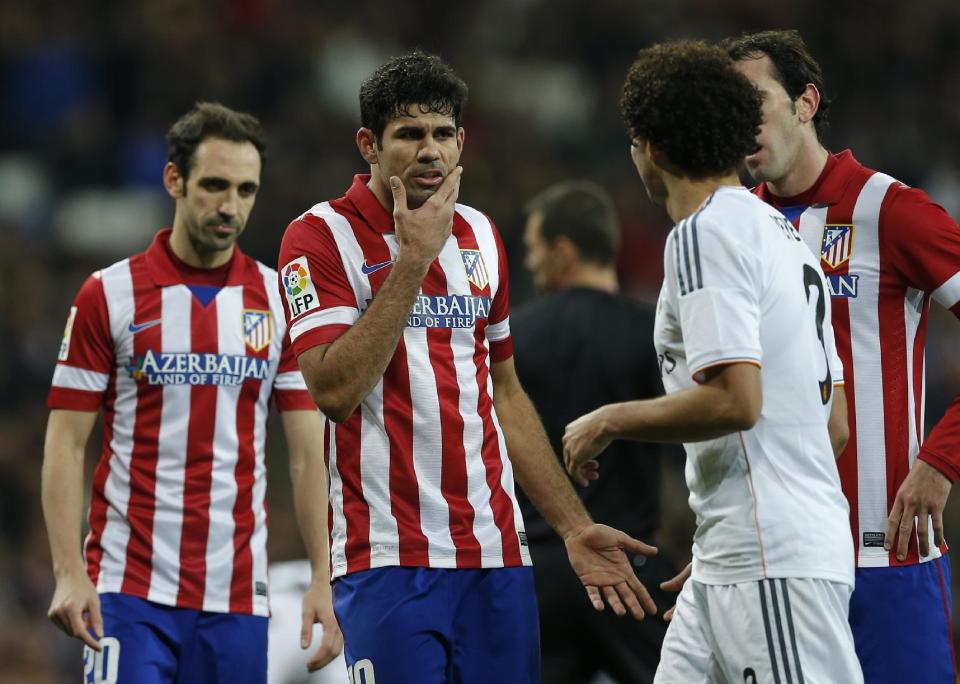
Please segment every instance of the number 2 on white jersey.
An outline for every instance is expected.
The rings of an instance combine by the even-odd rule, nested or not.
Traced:
[[[816,332],[824,355],[826,373],[824,379],[819,381],[820,396],[823,406],[828,403],[832,394],[832,379],[830,369],[830,360],[826,350],[824,336],[823,327],[826,311],[825,295],[820,274],[816,269],[808,264],[804,264],[803,273],[805,290],[808,306],[814,304],[814,320]],[[811,302],[811,294],[812,290],[816,299],[815,304]]]

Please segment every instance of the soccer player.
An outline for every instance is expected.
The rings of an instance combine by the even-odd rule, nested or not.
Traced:
[[[820,68],[797,31],[769,31],[726,41],[725,48],[762,94],[764,119],[755,150],[745,158],[748,171],[759,183],[755,194],[779,209],[791,222],[828,277],[839,354],[845,369],[851,439],[838,463],[843,488],[851,509],[850,525],[855,547],[856,589],[851,600],[850,621],[867,682],[955,682],[957,677],[951,629],[951,571],[943,536],[942,512],[952,484],[960,474],[960,402],[955,402],[924,442],[924,345],[931,298],[960,317],[960,231],[955,221],[923,192],[861,165],[848,150],[834,155],[821,143],[829,105]]]
[[[266,419],[272,397],[280,411],[290,451],[297,460],[321,459],[322,422],[292,355],[273,270],[244,255],[234,243],[245,227],[259,188],[265,144],[256,118],[213,103],[200,103],[173,125],[168,134],[169,160],[163,170],[164,187],[176,203],[173,228],[159,231],[147,250],[97,272],[87,279],[71,307],[52,383],[42,478],[42,499],[57,585],[48,616],[65,632],[84,641],[86,682],[265,682],[268,598],[264,454]],[[79,553],[85,445],[101,410],[104,443],[94,477],[84,554]],[[321,595],[313,608],[337,629]],[[307,543],[314,549],[326,544],[322,536]],[[312,482],[294,483],[309,492]]]
[[[329,420],[327,441],[333,521],[331,554],[336,614],[343,630],[347,663],[355,680],[389,682],[539,682],[537,610],[526,535],[514,491],[514,476],[565,541],[570,561],[598,611],[608,602],[615,612],[640,617],[656,608],[632,570],[624,550],[651,555],[655,550],[619,531],[592,523],[559,464],[514,370],[510,333],[506,255],[493,222],[479,211],[456,203],[462,170],[458,165],[465,135],[460,123],[467,87],[440,58],[416,52],[386,61],[360,88],[361,125],[355,141],[371,173],[357,176],[343,198],[317,204],[291,223],[281,244],[280,275],[294,348],[311,394]]]
[[[573,419],[607,403],[658,396],[663,393],[654,346],[636,342],[653,338],[653,311],[620,293],[615,265],[620,235],[619,220],[611,197],[595,183],[571,180],[548,187],[528,202],[524,238],[527,266],[542,297],[510,316],[518,378],[540,414],[553,449],[560,454],[564,427]],[[521,492],[520,501],[533,563],[541,629],[542,676],[544,682],[582,684],[602,670],[618,681],[640,684],[653,680],[666,627],[664,620],[620,620],[608,612],[596,613],[584,599],[580,583],[570,568],[562,542]],[[600,479],[577,491],[592,518],[638,538],[649,539],[659,526],[660,447],[636,442],[620,442],[610,447]],[[638,558],[637,574],[661,608],[669,604],[656,587],[676,571],[662,552],[653,558]]]
[[[824,276],[786,219],[739,184],[736,167],[752,148],[761,117],[759,94],[719,48],[684,40],[643,49],[628,72],[621,107],[632,143],[631,154],[648,193],[676,222],[665,243],[664,276],[654,328],[666,397],[608,405],[569,424],[563,441],[568,468],[584,484],[598,469],[595,457],[616,438],[685,443],[686,478],[698,524],[694,539],[692,576],[684,585],[666,635],[655,682],[833,682],[847,684],[863,681],[846,615],[853,584],[852,547],[844,525],[849,510],[841,492],[828,425],[828,413],[843,403],[831,401],[843,372],[835,353]]]

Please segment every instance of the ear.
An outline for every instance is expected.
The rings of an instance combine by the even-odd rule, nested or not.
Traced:
[[[463,127],[459,127],[457,131],[457,143],[458,151],[462,152],[463,147],[465,138],[465,131]]]
[[[556,237],[551,245],[555,261],[561,265],[568,269],[572,267],[579,262],[581,255],[580,250],[570,238],[564,235],[561,235]]]
[[[363,159],[369,164],[373,165],[378,163],[379,159],[376,137],[371,129],[362,127],[357,131],[356,138],[357,146]]]
[[[803,91],[795,101],[795,106],[798,118],[801,123],[806,123],[812,120],[818,111],[821,99],[820,93],[812,83],[808,83]]]
[[[184,181],[175,165],[171,162],[167,162],[163,170],[163,183],[166,190],[171,197],[178,200],[185,196],[184,187]]]

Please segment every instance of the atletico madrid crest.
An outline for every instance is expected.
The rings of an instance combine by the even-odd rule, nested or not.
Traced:
[[[821,248],[821,259],[824,264],[834,269],[848,261],[852,253],[854,230],[854,224],[826,224],[823,229]]]
[[[480,250],[468,250],[462,249],[460,250],[466,273],[469,282],[479,289],[485,289],[489,282],[486,267]]]
[[[242,313],[242,326],[245,344],[254,352],[258,352],[270,345],[272,341],[272,316],[270,311],[264,310],[244,309]]]

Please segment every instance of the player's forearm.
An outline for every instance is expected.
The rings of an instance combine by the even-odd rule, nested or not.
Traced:
[[[553,529],[562,537],[592,521],[552,449],[539,417],[525,392],[521,389],[516,389],[505,396],[495,397],[496,408],[517,482]]]
[[[287,411],[280,414],[287,442],[294,508],[298,525],[311,565],[313,577],[329,580],[328,539],[327,521],[328,493],[323,447],[323,419],[316,411]]]
[[[85,573],[80,543],[83,509],[83,469],[84,451],[82,447],[65,445],[48,435],[41,475],[41,492],[42,506],[51,553],[54,574],[58,578]]]
[[[301,355],[301,366],[310,391],[321,410],[333,421],[342,422],[347,419],[383,376],[395,352],[426,272],[426,267],[416,261],[398,258],[391,273],[367,309],[354,325],[329,346],[321,362],[314,367],[305,364]]]
[[[607,405],[600,410],[604,426],[603,432],[609,438],[651,442],[670,443],[705,441],[752,428],[757,418],[726,390],[706,385],[702,385],[653,399],[641,400]]]

